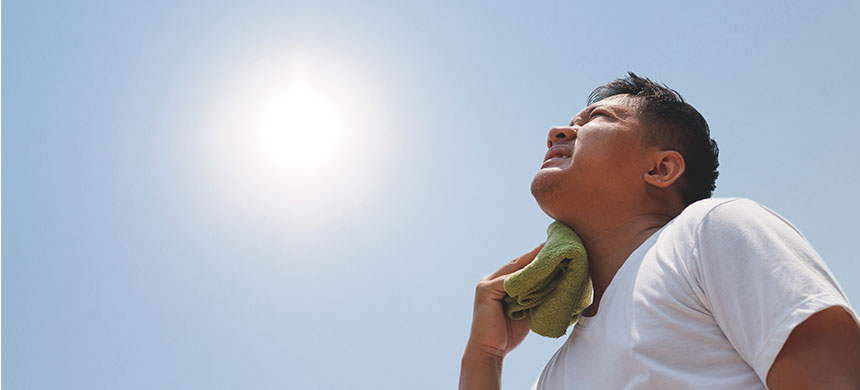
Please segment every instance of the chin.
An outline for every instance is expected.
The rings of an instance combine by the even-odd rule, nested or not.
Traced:
[[[538,205],[543,212],[555,220],[555,214],[553,210],[552,204],[557,203],[559,196],[558,192],[559,187],[552,178],[545,177],[539,172],[532,181],[531,186],[531,192]]]

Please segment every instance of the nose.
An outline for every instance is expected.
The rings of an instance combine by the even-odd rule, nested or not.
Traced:
[[[563,127],[555,127],[551,128],[548,137],[547,144],[549,148],[556,144],[566,142],[571,142],[575,139],[578,131],[571,126],[565,126]]]

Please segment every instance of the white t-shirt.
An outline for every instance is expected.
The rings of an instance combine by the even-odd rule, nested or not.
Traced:
[[[707,199],[692,204],[633,252],[616,274],[602,297],[597,316],[580,318],[564,344],[549,361],[534,388],[545,389],[763,389],[769,369],[793,328],[814,313],[835,305],[844,307],[857,318],[832,274],[802,235],[789,222],[755,202],[745,199]]]

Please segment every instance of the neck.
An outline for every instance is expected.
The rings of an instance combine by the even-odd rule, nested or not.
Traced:
[[[593,304],[584,313],[585,317],[596,315],[601,298],[614,276],[630,255],[653,234],[673,218],[667,215],[657,214],[645,214],[623,219],[613,224],[592,230],[586,228],[574,229],[582,239],[588,255],[589,268],[594,290]]]

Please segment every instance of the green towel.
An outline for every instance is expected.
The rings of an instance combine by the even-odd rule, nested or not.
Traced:
[[[502,302],[509,318],[516,320],[528,317],[531,330],[541,335],[556,338],[565,334],[567,328],[578,320],[579,313],[591,304],[592,287],[585,250],[581,240],[575,232],[561,222],[555,221],[547,229],[548,238],[544,246],[532,262],[506,278],[504,285],[507,294]]]

